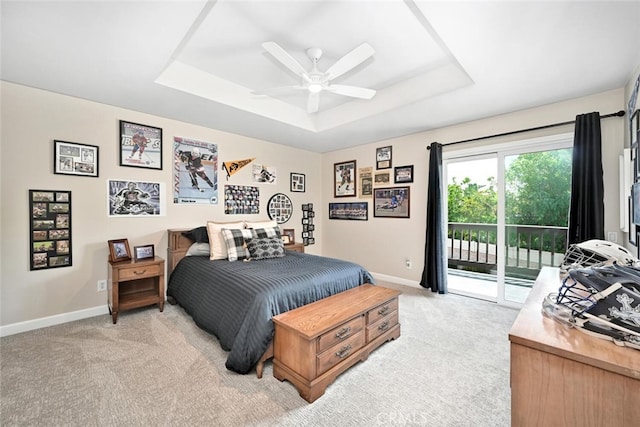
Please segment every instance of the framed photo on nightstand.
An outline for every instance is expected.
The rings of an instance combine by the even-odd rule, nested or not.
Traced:
[[[129,244],[127,239],[115,239],[108,241],[110,256],[110,261],[115,262],[131,260],[131,254]]]

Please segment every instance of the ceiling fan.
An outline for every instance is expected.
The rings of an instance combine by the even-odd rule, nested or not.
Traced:
[[[307,112],[310,114],[318,112],[320,92],[327,91],[341,95],[363,99],[371,99],[376,94],[375,90],[355,86],[332,84],[331,80],[346,73],[362,63],[374,54],[373,48],[368,43],[363,43],[342,57],[325,72],[318,71],[317,64],[322,55],[322,49],[315,47],[310,48],[305,51],[313,64],[311,70],[307,71],[303,66],[275,42],[265,42],[261,46],[287,68],[302,79],[301,84],[253,92],[259,94],[271,94],[287,90],[307,90],[309,94],[307,102]]]

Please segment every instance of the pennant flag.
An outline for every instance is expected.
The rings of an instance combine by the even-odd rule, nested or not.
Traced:
[[[247,159],[234,161],[223,162],[223,169],[227,174],[227,181],[229,177],[238,171],[243,167],[252,162],[256,158]]]

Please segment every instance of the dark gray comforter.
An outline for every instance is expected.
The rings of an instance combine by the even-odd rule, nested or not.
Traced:
[[[198,326],[217,337],[222,348],[229,352],[226,364],[227,369],[243,374],[250,371],[268,347],[272,340],[274,328],[271,317],[365,283],[374,283],[371,274],[359,265],[341,260],[287,251],[285,257],[246,262],[222,260],[210,261],[208,257],[192,256],[183,258],[173,271],[167,287],[167,295],[174,298],[192,317]]]

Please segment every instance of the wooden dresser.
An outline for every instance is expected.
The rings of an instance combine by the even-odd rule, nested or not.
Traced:
[[[400,336],[400,325],[398,321],[398,291],[383,287],[366,284],[273,317],[275,327],[273,371],[275,377],[281,381],[287,380],[294,384],[303,398],[309,402],[313,402],[324,393],[326,387],[334,381],[337,376],[359,361],[364,361],[372,351],[384,343]]]
[[[545,267],[540,273],[526,302],[511,329],[509,336],[511,344],[511,423],[512,427],[527,426],[640,426],[640,350],[617,346],[612,342],[591,336],[562,324],[542,314],[542,302],[547,294],[557,292],[560,285],[558,268]]]

